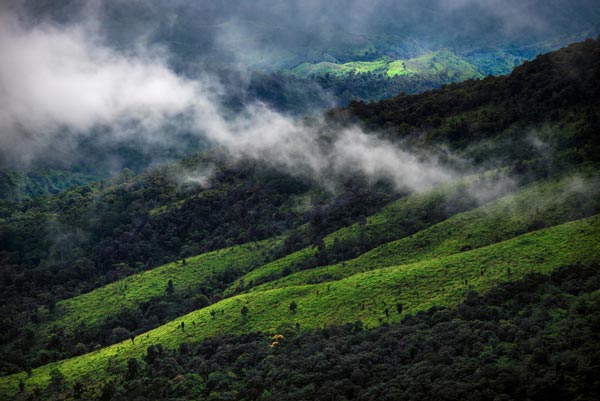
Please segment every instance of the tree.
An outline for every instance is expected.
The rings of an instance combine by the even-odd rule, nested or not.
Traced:
[[[82,355],[86,353],[87,352],[87,348],[85,344],[81,343],[77,343],[74,348],[73,350],[73,354],[76,355]]]
[[[189,346],[187,342],[184,342],[179,345],[179,353],[183,355],[187,354],[189,351]]]
[[[174,291],[173,283],[172,279],[169,279],[168,282],[166,290],[165,290],[168,295],[172,295]]]
[[[118,326],[120,327],[115,327],[111,332],[111,342],[116,343],[116,342],[120,342],[131,337],[131,335],[130,331],[125,328]]]
[[[193,301],[194,309],[200,309],[204,307],[209,305],[210,303],[209,299],[204,294],[200,294],[195,297]]]
[[[99,400],[102,401],[110,401],[113,397],[115,394],[117,390],[115,384],[111,381],[107,383],[102,387],[101,394]]]
[[[81,398],[83,390],[84,390],[84,386],[82,382],[78,381],[73,386],[73,392],[74,398],[79,399]]]
[[[63,374],[59,369],[55,368],[50,372],[50,383],[53,388],[57,391],[61,390],[65,382],[65,378]]]
[[[141,369],[140,364],[136,358],[129,358],[127,362],[127,367],[126,378],[129,380],[137,378],[139,374]]]
[[[297,308],[297,305],[295,301],[292,301],[289,306],[290,311],[293,313],[295,313]]]

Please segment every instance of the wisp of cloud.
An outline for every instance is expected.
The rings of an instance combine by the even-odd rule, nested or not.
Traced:
[[[104,135],[99,140],[125,140],[142,136],[148,141],[171,141],[174,128],[205,137],[228,151],[232,158],[252,158],[294,174],[307,175],[328,185],[337,177],[360,173],[373,180],[390,179],[399,189],[422,190],[438,182],[450,179],[453,174],[433,160],[423,160],[391,143],[354,127],[334,130],[322,122],[308,124],[274,111],[261,104],[250,105],[236,117],[226,116],[219,103],[218,86],[210,76],[194,79],[179,76],[168,67],[164,52],[148,49],[131,53],[119,52],[104,45],[95,31],[80,25],[60,25],[44,24],[25,28],[15,15],[5,14],[0,19],[0,53],[4,56],[0,66],[0,144],[3,154],[24,163],[34,160],[52,148],[65,146],[81,136]]]

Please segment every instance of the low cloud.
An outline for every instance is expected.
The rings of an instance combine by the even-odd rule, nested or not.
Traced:
[[[333,130],[321,121],[305,122],[274,111],[261,104],[251,105],[235,117],[226,115],[218,100],[221,89],[218,83],[206,76],[202,79],[191,79],[179,76],[168,67],[164,52],[150,49],[127,53],[105,47],[94,31],[78,25],[73,26],[39,25],[29,29],[24,27],[14,15],[3,15],[0,20],[0,53],[4,56],[0,65],[0,145],[4,156],[25,164],[50,151],[75,152],[74,145],[77,138],[93,136],[100,142],[130,140],[168,143],[176,140],[178,134],[184,132],[207,138],[214,144],[227,150],[232,158],[250,158],[261,161],[293,174],[308,175],[328,185],[338,177],[361,173],[373,180],[388,179],[400,189],[422,190],[438,182],[450,179],[454,175],[440,166],[434,158],[421,158],[373,135],[369,135],[355,127],[338,130]],[[202,185],[208,185],[208,174],[188,179]]]
[[[166,121],[187,112],[194,103],[198,89],[198,83],[183,79],[175,74],[165,66],[160,54],[147,51],[142,55],[127,55],[118,53],[102,45],[94,33],[81,26],[62,26],[42,25],[26,30],[13,15],[3,15],[0,19],[0,53],[2,57],[0,64],[0,147],[25,160],[32,158],[52,145],[52,141],[69,141],[74,136],[92,134],[97,127],[110,127],[111,135],[124,136],[143,130],[149,135],[156,134]]]
[[[231,156],[238,159],[249,158],[261,161],[292,174],[309,176],[332,188],[338,178],[356,175],[363,175],[373,181],[383,179],[392,182],[396,188],[418,191],[426,189],[437,183],[451,180],[456,174],[441,166],[433,156],[418,156],[372,134],[366,133],[357,127],[334,129],[322,121],[300,121],[273,111],[263,105],[256,105],[249,108],[243,117],[233,120],[218,118],[212,119],[210,128],[206,126],[206,120],[202,119],[198,130],[206,132],[210,138],[226,148]]]
[[[180,185],[187,187],[197,188],[198,187],[204,189],[210,188],[212,179],[213,179],[216,173],[216,169],[214,165],[211,164],[204,167],[195,169],[192,171],[187,171],[184,173],[177,176]]]

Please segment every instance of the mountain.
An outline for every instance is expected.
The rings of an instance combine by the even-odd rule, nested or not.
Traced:
[[[509,159],[522,161],[526,155],[518,152],[536,152],[531,135],[548,142],[546,151],[561,159],[566,158],[573,162],[596,159],[598,142],[595,138],[598,104],[600,96],[596,85],[592,83],[599,74],[598,65],[597,40],[590,40],[568,47],[558,52],[543,55],[517,68],[508,76],[466,82],[415,96],[401,95],[391,99],[373,103],[354,102],[347,109],[331,112],[332,116],[361,122],[368,127],[389,127],[387,135],[427,145],[433,142],[443,142],[481,163],[498,156]],[[544,156],[543,152],[537,148],[538,156]]]
[[[362,128],[375,140],[414,152],[416,158],[435,154],[445,169],[462,173],[418,192],[398,188],[391,180],[353,172],[336,178],[335,184],[300,172],[278,169],[264,160],[232,159],[218,148],[136,174],[130,170],[110,179],[86,182],[50,196],[5,197],[0,208],[0,254],[2,309],[0,394],[6,399],[338,399],[429,399],[444,396],[449,399],[547,399],[551,396],[594,400],[598,394],[598,273],[600,241],[598,142],[600,94],[600,39],[589,39],[524,63],[507,76],[473,79],[413,95],[403,94],[378,102],[354,102],[326,113],[326,127],[317,139],[325,146],[335,142],[334,132]],[[436,54],[402,66],[406,69],[435,66]],[[454,61],[455,55],[444,51],[441,55]]]

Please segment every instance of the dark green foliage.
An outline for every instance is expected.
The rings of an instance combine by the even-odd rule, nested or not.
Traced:
[[[242,272],[227,268],[198,292],[175,293],[173,281],[168,280],[164,294],[139,305],[139,309],[121,312],[91,328],[82,323],[73,333],[56,328],[42,339],[28,325],[60,312],[59,301],[159,264],[227,246],[288,234],[281,249],[264,256],[266,262],[312,244],[316,251],[313,258],[283,270],[282,275],[354,257],[374,246],[363,218],[395,197],[385,185],[369,186],[359,178],[349,179],[336,194],[322,194],[312,183],[277,173],[254,163],[232,165],[213,155],[189,159],[174,167],[161,168],[136,176],[129,170],[112,180],[73,187],[57,195],[0,202],[0,319],[1,373],[17,372],[128,339],[182,314],[217,301]],[[594,268],[571,267],[548,277],[532,276],[515,284],[507,284],[482,297],[473,294],[456,310],[435,308],[414,317],[398,302],[396,312],[406,315],[403,323],[366,332],[360,323],[293,335],[293,322],[286,326],[286,341],[271,349],[265,334],[223,337],[173,350],[157,345],[149,347],[144,360],[111,364],[108,368],[118,379],[94,390],[100,399],[392,399],[596,399],[598,395],[598,292],[600,281]],[[567,166],[598,161],[600,118],[600,42],[590,40],[525,64],[508,77],[492,78],[449,86],[417,96],[401,95],[388,101],[371,104],[353,103],[348,109],[333,111],[328,117],[337,124],[358,121],[370,128],[383,129],[389,138],[406,140],[411,145],[449,145],[481,165],[499,158],[497,165],[522,176],[532,172],[543,178]],[[179,183],[173,176],[208,162],[215,164],[214,186],[206,190]],[[537,150],[523,130],[548,124],[559,133],[550,136],[553,153],[548,157]],[[323,238],[335,228],[361,222],[356,241],[325,246]],[[63,373],[53,370],[49,392],[68,396],[86,393],[82,387],[66,389]],[[426,211],[426,222],[439,221],[468,206],[459,202],[447,209]],[[383,324],[393,317],[393,303],[372,308]],[[419,230],[425,223],[416,217],[401,228],[407,235]],[[228,318],[222,309],[210,314],[217,322]],[[544,226],[544,221],[533,221],[527,228],[528,232]],[[42,390],[24,389],[40,400]],[[251,320],[248,307],[242,306],[240,313]],[[296,312],[296,301],[289,304],[290,316]],[[300,211],[297,204],[310,205]]]
[[[57,194],[74,186],[84,185],[95,179],[92,175],[68,171],[63,171],[48,169],[36,169],[28,171],[20,171],[4,168],[0,168],[0,200],[19,201],[35,198],[36,196],[45,195]]]
[[[126,373],[115,384],[114,392],[127,399],[186,399],[195,394],[201,398],[249,400],[287,400],[298,399],[327,400],[342,397],[349,400],[386,399],[430,400],[435,399],[460,400],[520,399],[541,400],[567,399],[594,400],[600,396],[600,385],[597,380],[600,360],[599,308],[600,270],[597,266],[573,266],[560,269],[548,276],[534,274],[516,282],[499,285],[483,297],[473,293],[456,309],[432,308],[415,316],[407,316],[401,324],[386,325],[374,330],[366,330],[359,323],[294,334],[275,349],[270,347],[270,337],[259,333],[218,338],[198,344],[188,344],[178,352],[150,346],[137,379],[130,379]],[[130,360],[127,370],[139,371]],[[156,393],[154,384],[161,382],[161,389]],[[164,381],[177,375],[179,380]]]
[[[127,371],[125,376],[127,380],[131,380],[136,379],[139,375],[141,371],[141,365],[139,361],[138,360],[134,358],[130,358],[127,362]]]
[[[168,295],[172,295],[174,291],[173,282],[170,278],[168,281],[168,283],[165,291]]]
[[[538,124],[558,123],[561,127],[571,125],[574,132],[551,137],[553,152],[558,154],[572,148],[568,155],[569,161],[598,160],[600,142],[593,133],[597,133],[600,105],[600,39],[590,39],[549,54],[543,55],[518,67],[509,76],[493,77],[444,86],[440,89],[413,96],[402,94],[391,99],[374,103],[352,102],[347,109],[331,111],[330,118],[340,121],[360,121],[369,128],[384,129],[391,138],[402,138],[430,145],[445,142],[456,148],[464,148],[498,135],[512,127],[512,131],[507,132],[508,138],[500,138],[488,147],[479,148],[481,154],[472,149],[469,155],[474,161],[482,163],[491,157],[523,162],[534,155],[543,156],[531,141],[531,135],[523,134]]]
[[[52,391],[60,392],[64,386],[65,384],[65,378],[63,374],[60,370],[56,369],[53,369],[50,373],[50,387],[54,390]]]
[[[414,94],[437,88],[442,85],[457,81],[456,77],[451,77],[443,71],[435,76],[427,75],[414,75],[390,77],[382,73],[352,73],[344,76],[318,75],[307,77],[302,77],[287,73],[253,73],[250,79],[247,90],[243,95],[229,99],[228,104],[233,108],[242,106],[245,101],[257,99],[280,111],[291,112],[300,115],[327,108],[333,103],[340,106],[345,106],[354,101],[369,101],[389,98],[401,93]]]

